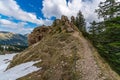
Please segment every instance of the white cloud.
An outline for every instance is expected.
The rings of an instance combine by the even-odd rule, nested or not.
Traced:
[[[43,3],[43,7],[42,11],[44,15],[44,17],[45,17],[49,18],[53,16],[57,17],[57,18],[61,16],[61,13],[62,15],[60,8],[61,10],[60,6],[63,6],[61,7],[66,8],[66,1],[64,0],[44,0]]]
[[[87,0],[83,2],[82,0],[69,0],[68,4],[66,1],[67,0],[44,0],[43,3],[43,7],[42,11],[44,15],[44,17],[51,18],[53,16],[58,17],[56,18],[60,18],[62,16],[60,15],[65,15],[69,17],[73,15],[74,16],[76,16],[79,10],[81,10],[87,22],[90,22],[94,20],[98,20],[97,16],[98,15],[94,13],[96,12],[94,12],[97,7],[98,9],[98,3],[99,5],[100,1],[105,1],[103,0],[93,0],[91,1]]]
[[[33,23],[39,25],[43,25],[43,24],[47,25],[51,25],[52,21],[52,20],[47,19],[43,20],[42,18],[38,19],[36,15],[34,13],[30,13],[22,10],[18,4],[17,4],[15,0],[0,0],[0,14],[4,15],[9,17],[9,19],[2,19],[2,16],[0,16],[0,31],[8,31],[12,32],[19,33],[23,34],[31,32],[33,29],[27,22]],[[11,21],[9,20],[13,20],[10,18],[14,18],[18,20],[21,20],[21,22],[15,23],[17,22]],[[28,25],[27,26],[27,27],[24,26]]]
[[[120,0],[115,0],[119,2],[120,2]]]
[[[16,1],[12,0],[0,0],[0,14],[7,15],[5,16],[13,17],[19,20],[26,21],[38,24],[44,24],[44,20],[40,19],[37,19],[36,15],[22,10],[18,4],[17,5]]]
[[[0,19],[0,28],[1,26],[0,31],[8,31],[12,32],[19,33],[23,34],[31,32],[33,29],[33,28],[28,27],[30,28],[26,28],[24,27],[28,24],[26,22],[22,22],[16,23],[9,20],[4,19]]]
[[[4,25],[6,27],[16,28],[15,27],[17,28],[17,24],[11,21],[4,19],[0,19],[0,25],[3,26]]]

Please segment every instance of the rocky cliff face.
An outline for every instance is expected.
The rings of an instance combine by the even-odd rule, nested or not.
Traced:
[[[8,68],[10,68],[19,64],[31,61],[42,61],[35,64],[34,65],[41,69],[37,71],[18,79],[19,80],[120,80],[120,78],[110,67],[99,55],[96,50],[91,44],[91,43],[82,36],[81,32],[78,31],[77,27],[73,24],[74,20],[73,16],[71,19],[72,19],[70,22],[66,16],[62,16],[61,19],[57,19],[54,21],[52,26],[48,27],[43,26],[41,27],[35,28],[31,34],[29,36],[29,43],[31,46],[20,54],[16,55],[11,63]]]

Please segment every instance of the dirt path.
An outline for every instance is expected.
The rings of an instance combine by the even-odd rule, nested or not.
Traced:
[[[78,62],[77,61],[77,65],[80,65],[76,67],[78,68],[78,71],[79,69],[82,75],[81,76],[82,80],[119,80],[120,78],[118,79],[116,79],[113,77],[114,76],[108,73],[110,72],[106,73],[103,74],[103,71],[102,71],[100,66],[95,57],[93,53],[94,53],[93,49],[91,49],[95,47],[90,46],[90,44],[82,35],[81,38],[79,32],[75,32],[73,35],[73,36],[78,38],[80,41],[82,45],[82,52],[81,50],[82,54],[80,52],[80,55],[82,55],[82,59]],[[101,61],[100,63],[102,63]]]

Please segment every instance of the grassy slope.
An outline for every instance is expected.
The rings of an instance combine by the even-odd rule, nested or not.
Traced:
[[[41,80],[39,79],[44,80],[57,80],[57,79],[59,80],[63,78],[64,79],[68,80],[76,78],[78,78],[77,74],[78,76],[79,74],[73,72],[74,67],[75,67],[73,63],[74,63],[74,59],[77,57],[73,57],[78,53],[80,49],[78,48],[80,48],[78,44],[80,44],[80,43],[77,38],[76,38],[72,36],[71,37],[71,33],[59,33],[61,34],[52,35],[54,36],[49,35],[43,39],[38,43],[30,47],[26,50],[20,54],[17,55],[12,62],[9,68],[21,63],[26,62],[33,60],[38,60],[42,59],[42,62],[40,63],[34,64],[38,67],[42,67],[42,70],[40,71],[38,71],[30,75],[27,75],[32,77],[28,78],[30,77],[25,77],[21,79],[26,80]],[[80,59],[80,57],[77,58]],[[64,77],[61,77],[62,76]]]
[[[35,64],[35,66],[40,67],[42,67],[42,70],[37,71],[19,79],[17,80],[79,80],[77,79],[85,80],[82,77],[86,76],[82,74],[81,69],[80,67],[79,69],[80,64],[76,69],[75,66],[76,66],[75,61],[77,62],[81,61],[84,57],[82,56],[83,52],[82,52],[84,47],[82,41],[81,43],[80,39],[75,36],[72,35],[72,33],[56,33],[58,34],[50,35],[49,35],[45,37],[39,42],[30,47],[20,54],[17,55],[11,63],[9,67],[9,68],[19,64],[22,63],[27,62],[33,60],[38,60],[42,59],[42,62],[40,63]],[[101,78],[100,80],[118,80],[120,79],[118,75],[112,71],[108,64],[102,59],[92,45],[86,40],[87,41],[86,43],[92,52],[94,56],[98,66],[99,66],[102,72],[101,74],[95,74]],[[83,42],[85,40],[83,36],[81,34],[81,38],[83,38]],[[77,66],[79,64],[78,62]],[[106,77],[103,77],[104,76]]]

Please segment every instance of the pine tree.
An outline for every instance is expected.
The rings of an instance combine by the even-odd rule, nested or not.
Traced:
[[[76,18],[76,25],[81,32],[86,32],[86,25],[84,17],[81,11],[79,11]]]
[[[120,74],[120,67],[117,66],[120,66],[120,54],[119,56],[120,52],[120,13],[119,15],[120,11],[120,2],[116,2],[116,0],[106,0],[105,2],[101,2],[99,5],[99,9],[96,10],[96,11],[98,14],[99,18],[103,18],[104,20],[104,21],[97,23],[96,28],[97,26],[96,30],[94,25],[95,23],[95,22],[91,24],[92,34],[92,38],[93,36],[94,41],[96,41],[96,45],[95,45],[102,57],[104,57],[110,64],[114,70]]]
[[[100,8],[95,11],[98,13],[99,18],[104,18],[104,20],[107,20],[115,17],[120,14],[120,6],[119,8],[120,4],[119,2],[116,2],[116,0],[107,0],[104,2],[100,2],[99,7]]]
[[[112,34],[109,33],[111,33],[111,31],[115,32],[113,34],[115,37],[116,35],[114,35],[116,33],[116,30],[113,28],[117,28],[115,27],[118,26],[120,18],[120,15],[118,14],[120,11],[120,7],[117,6],[120,6],[120,2],[116,2],[116,0],[106,0],[105,2],[101,2],[99,5],[99,9],[96,10],[96,11],[98,14],[100,16],[105,19],[103,20],[105,21],[99,22],[100,26],[98,26],[98,30],[102,32],[99,34],[103,36],[102,37],[101,39],[100,37],[101,41],[106,42],[110,42],[112,38],[111,39],[109,38],[108,40],[108,36]]]
[[[93,23],[89,23],[92,25],[89,27],[89,32],[91,36],[92,34],[91,38],[94,45],[95,42],[96,30],[97,27],[95,26],[97,25],[96,21],[91,22]]]

